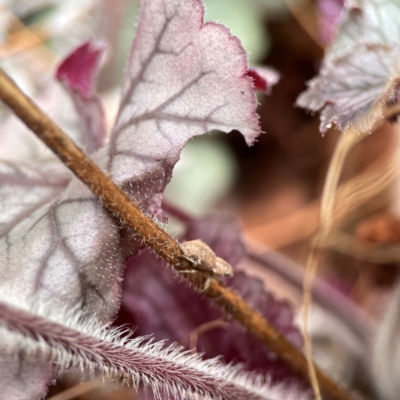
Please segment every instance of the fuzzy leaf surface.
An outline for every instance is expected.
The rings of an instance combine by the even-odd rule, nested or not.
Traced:
[[[72,138],[75,142],[87,152],[92,153],[105,143],[106,131],[103,110],[98,97],[95,93],[95,79],[97,75],[99,64],[99,60],[103,51],[103,47],[88,41],[69,55],[60,65],[55,75],[62,83],[52,80],[44,80],[44,90],[33,97],[35,101],[43,111]],[[2,123],[0,135],[0,159],[17,161],[47,162],[51,160],[60,163],[56,156],[11,112]]]
[[[247,76],[246,54],[239,42],[221,24],[203,24],[203,3],[199,0],[143,0],[138,28],[124,83],[120,113],[110,142],[93,154],[94,160],[149,213],[162,218],[160,207],[161,196],[182,148],[191,137],[216,129],[228,132],[234,129],[241,130],[249,144],[259,132],[258,121],[255,112],[256,103],[252,82]],[[137,250],[134,242],[81,182],[74,178],[63,192],[44,203],[28,212],[8,229],[0,239],[0,285],[2,291],[10,294],[8,301],[15,305],[36,298],[57,310],[63,307],[79,309],[84,307],[100,324],[106,324],[114,317],[119,307],[122,273],[126,259]],[[87,101],[96,101],[91,85],[95,72],[91,66],[98,53],[88,45],[77,50],[60,66],[59,75],[72,95],[75,105],[87,105]],[[79,128],[70,132],[82,139],[83,146],[91,142],[93,149],[100,146],[103,133],[92,128],[100,121],[85,123],[87,138],[82,138],[82,132]],[[46,368],[37,363],[38,373],[44,376],[24,392],[27,399],[31,399],[54,369],[50,362]],[[16,390],[22,383],[16,374],[0,384]],[[75,56],[83,63],[89,61],[87,75],[82,77],[76,70]],[[99,116],[98,108],[80,113],[77,118]],[[23,356],[16,360],[16,371],[23,369],[28,361]],[[47,164],[45,170],[50,176],[55,170]],[[15,221],[13,212],[6,221]],[[6,343],[6,336],[0,339]]]
[[[69,182],[71,176],[67,173],[64,173],[64,168],[56,164],[50,167],[48,164],[44,167],[39,164],[22,163],[18,163],[10,161],[0,161],[0,180],[1,184],[0,189],[0,237],[5,239],[6,242],[9,241],[8,233],[17,225],[37,210],[46,205],[59,195]],[[49,167],[53,169],[53,174],[48,174]]]
[[[339,27],[333,43],[326,53],[319,75],[309,82],[307,91],[300,95],[297,101],[299,106],[315,111],[322,110],[320,130],[324,133],[334,122],[342,131],[350,127],[359,131],[367,131],[371,129],[373,124],[381,114],[384,106],[395,97],[400,75],[400,27],[398,23],[400,16],[400,3],[387,0],[357,0],[348,2],[343,20]]]
[[[138,27],[123,86],[121,106],[106,159],[107,168],[114,180],[130,192],[133,198],[152,214],[162,219],[160,204],[163,190],[170,179],[172,169],[179,158],[180,152],[190,138],[215,130],[229,132],[235,129],[243,134],[247,143],[251,144],[260,131],[255,111],[256,101],[251,79],[247,75],[246,55],[238,39],[232,36],[226,27],[213,23],[203,23],[204,7],[201,0],[142,0]]]
[[[90,257],[99,255],[91,246],[101,245],[105,238],[99,242],[98,227],[106,217],[106,229],[110,235],[109,218],[98,203],[94,218],[87,224],[84,219],[93,215],[93,207],[87,203],[96,203],[96,198],[84,199],[73,189],[74,194],[65,194],[66,187],[70,184],[73,175],[55,157],[14,115],[10,115],[2,128],[1,136],[0,167],[0,287],[13,304],[28,303],[35,297],[57,309],[66,306],[86,306],[97,312],[99,320],[105,322],[115,313],[119,303],[119,283],[113,265],[101,275],[107,261],[98,261],[97,266],[100,273],[90,263]],[[92,135],[94,130],[104,139],[104,127],[101,108],[93,93],[85,97],[69,85],[70,95],[56,82],[50,82],[47,89],[38,99],[40,105],[80,146],[93,151],[99,144]],[[10,343],[10,336],[1,331],[0,383],[4,396],[21,400],[42,398],[57,374],[56,366],[44,360],[24,356],[23,344]],[[110,248],[101,254],[112,264]],[[110,306],[104,307],[104,299],[109,294]],[[112,283],[105,285],[102,276],[107,276]],[[87,189],[75,182],[79,189],[87,194]],[[81,57],[81,66],[89,67]],[[95,75],[95,65],[89,73]]]
[[[113,247],[101,247],[97,251],[96,246],[103,246],[104,242],[114,245],[119,242],[119,228],[110,223],[110,218],[93,197],[84,198],[73,189],[75,197],[59,195],[71,179],[71,174],[62,165],[52,162],[42,165],[23,165],[23,163],[0,162],[1,196],[0,270],[1,286],[8,295],[8,300],[16,304],[37,297],[56,309],[66,304],[70,306],[86,306],[96,313],[100,321],[107,322],[115,312],[119,304],[119,277],[117,268],[122,262],[120,253],[115,253]],[[0,384],[7,398],[24,399],[39,399],[46,393],[48,384],[55,379],[58,370],[51,363],[24,356],[22,343],[13,345],[8,339],[9,335],[0,334],[2,344],[0,350]],[[115,232],[112,241],[109,235]],[[10,356],[10,352],[21,356]]]

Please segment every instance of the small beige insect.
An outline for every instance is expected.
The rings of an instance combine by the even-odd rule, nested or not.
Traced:
[[[186,259],[192,262],[198,269],[206,271],[210,271],[217,275],[222,276],[233,276],[233,270],[230,264],[218,257],[216,255],[209,246],[202,241],[200,239],[181,243],[180,247]]]

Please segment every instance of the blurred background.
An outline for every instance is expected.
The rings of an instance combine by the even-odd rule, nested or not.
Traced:
[[[314,235],[319,227],[320,200],[326,174],[333,151],[341,133],[332,128],[323,138],[318,129],[320,117],[295,107],[296,98],[306,87],[306,82],[316,75],[326,47],[332,39],[342,6],[342,0],[206,0],[206,19],[221,22],[240,38],[249,54],[249,64],[268,66],[279,72],[281,77],[269,96],[259,95],[259,113],[263,133],[253,147],[248,148],[238,131],[225,135],[217,132],[192,140],[184,150],[165,195],[166,202],[195,217],[201,217],[214,210],[230,213],[240,222],[248,246],[258,254],[268,250],[269,258],[264,264],[251,259],[246,266],[249,271],[265,280],[278,296],[292,299],[297,308],[301,306],[302,274]],[[400,239],[397,168],[393,163],[393,156],[398,151],[397,127],[386,124],[355,147],[346,159],[337,196],[337,225],[319,266],[315,297],[317,305],[310,326],[316,343],[316,358],[329,373],[368,394],[370,390],[357,371],[364,343],[357,347],[357,329],[367,335],[365,326],[372,327],[381,314],[388,294],[397,276],[396,259],[399,253],[395,243]],[[33,97],[40,95],[63,57],[89,38],[104,41],[107,47],[97,88],[105,105],[107,120],[111,127],[117,111],[121,81],[135,31],[139,2],[135,0],[0,0],[0,65]],[[101,382],[93,381],[85,385],[90,393],[79,395],[79,390],[58,399],[134,399],[132,392],[121,388],[116,392],[114,383],[99,389]],[[323,309],[329,308],[344,327],[328,334],[327,316],[317,310],[319,305]],[[74,385],[75,378],[67,377],[49,394],[49,398]],[[5,122],[8,117],[7,110],[0,106],[0,118]],[[179,230],[179,225],[172,215],[170,231]],[[348,327],[348,320],[364,321],[357,327]]]

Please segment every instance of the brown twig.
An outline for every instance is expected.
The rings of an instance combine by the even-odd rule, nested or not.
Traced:
[[[322,279],[316,276],[311,290],[313,298],[319,306],[323,308],[347,325],[360,342],[367,346],[372,333],[376,330],[375,322],[347,296],[343,294]],[[266,270],[283,279],[296,290],[302,290],[304,279],[304,269],[293,261],[281,254],[245,237],[246,256],[246,260],[257,264]],[[174,217],[186,224],[196,219],[196,217],[190,215],[168,202],[164,201],[162,205],[163,210],[170,216]],[[350,186],[351,181],[345,183]],[[344,188],[340,189],[344,192]]]
[[[320,226],[316,236],[316,240],[313,243],[307,260],[304,278],[303,293],[303,314],[302,323],[305,353],[309,368],[310,379],[315,395],[316,400],[322,400],[320,389],[320,383],[316,373],[315,365],[312,356],[312,343],[308,328],[309,320],[309,313],[312,301],[311,291],[314,278],[317,272],[320,259],[322,255],[321,244],[325,242],[327,236],[333,227],[333,218],[336,195],[343,166],[349,151],[353,147],[365,137],[366,133],[359,134],[352,129],[348,129],[339,139],[337,144],[328,169],[321,198],[320,218]]]
[[[312,299],[311,291],[318,268],[319,262],[322,256],[322,250],[334,226],[334,213],[339,181],[346,158],[352,148],[366,137],[368,136],[368,132],[359,132],[349,128],[340,136],[330,163],[327,173],[321,198],[321,205],[319,223],[319,229],[312,244],[307,261],[304,278],[303,293],[303,317],[302,319],[305,354],[308,363],[310,379],[314,392],[316,400],[321,400],[320,383],[312,356],[312,344],[308,329],[309,315]],[[375,121],[371,131],[374,131],[384,123],[386,119],[390,120],[398,117],[399,111],[399,107],[397,105],[384,110],[382,117]]]
[[[199,271],[195,274],[185,274],[185,270],[193,270],[194,266],[184,257],[177,242],[161,229],[136,206],[100,169],[96,164],[77,147],[73,141],[26,96],[4,72],[0,70],[0,99],[12,109],[15,113],[61,160],[101,201],[105,208],[109,210],[115,218],[138,234],[146,245],[152,249],[167,262],[173,266],[175,270],[183,274],[192,285],[216,303],[231,317],[237,320],[250,332],[307,379],[308,375],[307,361],[302,353],[274,328],[256,311],[249,306],[238,294],[226,287],[218,280],[207,273]],[[317,368],[316,373],[322,389],[332,400],[350,400],[351,396]],[[204,289],[208,279],[210,284]]]

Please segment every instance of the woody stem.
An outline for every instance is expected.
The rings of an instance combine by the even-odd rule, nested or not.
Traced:
[[[4,72],[0,69],[0,99],[11,108],[14,112],[62,161],[100,200],[105,208],[109,210],[112,215],[142,238],[143,242],[173,267],[177,271],[183,274],[189,283],[217,304],[223,311],[243,325],[245,328],[307,379],[309,379],[307,363],[305,356],[263,318],[261,314],[253,309],[236,293],[225,286],[214,277],[210,277],[209,273],[200,271],[195,274],[185,274],[185,271],[193,270],[194,266],[183,255],[178,243],[141,211],[115,183],[111,181],[95,163],[45,114],[26,96]],[[316,372],[322,391],[333,400],[350,400],[351,396],[334,382],[320,370],[316,367]],[[203,290],[208,278],[210,284]]]

